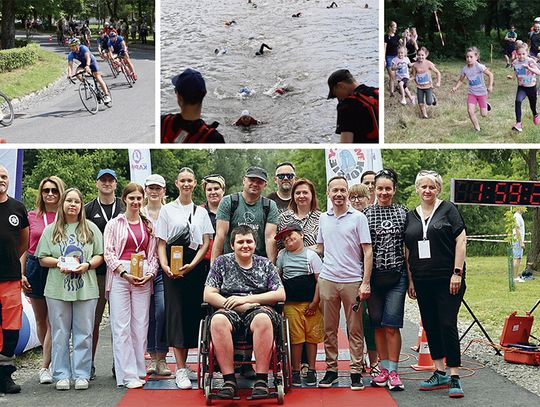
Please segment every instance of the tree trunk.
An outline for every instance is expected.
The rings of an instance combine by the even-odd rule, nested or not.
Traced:
[[[1,48],[6,49],[15,48],[15,0],[2,0],[2,16],[1,27],[2,31],[1,40]]]
[[[527,257],[527,265],[535,271],[540,270],[540,208],[532,208],[533,216],[533,226],[532,230],[530,251]],[[528,151],[523,151],[517,150],[525,161],[527,165],[530,180],[535,181],[538,179],[538,174],[537,149],[532,149]]]

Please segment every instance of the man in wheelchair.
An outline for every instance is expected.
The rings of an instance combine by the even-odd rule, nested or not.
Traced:
[[[231,232],[231,246],[234,252],[217,257],[209,272],[204,292],[204,301],[218,310],[211,316],[210,327],[210,334],[216,357],[225,382],[217,395],[223,399],[231,399],[237,396],[238,389],[234,372],[234,339],[243,338],[252,341],[255,357],[256,380],[252,392],[252,398],[265,398],[269,396],[268,383],[268,374],[274,339],[280,325],[280,316],[271,306],[285,299],[285,292],[276,268],[268,259],[254,254],[256,243],[256,232],[247,225],[239,225]]]

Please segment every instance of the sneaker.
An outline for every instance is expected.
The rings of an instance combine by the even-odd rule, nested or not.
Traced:
[[[322,388],[328,388],[332,386],[334,384],[338,382],[338,373],[336,372],[330,371],[326,371],[325,376],[319,382],[318,386]]]
[[[488,112],[492,110],[492,107],[490,103],[487,103],[487,110]]]
[[[464,392],[461,386],[460,378],[452,377],[450,378],[449,393],[449,397],[454,398],[459,398],[464,397]]]
[[[57,381],[56,385],[56,389],[59,390],[69,390],[70,388],[70,380],[68,379],[61,379]]]
[[[191,367],[190,366],[186,366],[186,370],[188,375],[188,378],[191,380],[197,380],[198,376],[197,377],[197,372],[193,371]]]
[[[131,380],[130,380],[124,384],[124,387],[130,389],[142,388],[143,387],[143,383],[138,379],[133,379]]]
[[[437,105],[437,100],[434,94],[433,95],[433,101],[432,105],[435,106]]]
[[[112,103],[110,102],[112,101],[109,95],[105,95],[103,99],[103,102],[106,104]]]
[[[53,382],[53,379],[51,374],[48,368],[42,368],[39,373],[39,378],[40,384],[49,384]]]
[[[147,367],[146,372],[150,375],[156,373],[158,360],[152,359],[150,363]]]
[[[372,378],[373,378],[379,375],[381,372],[379,364],[378,363],[370,367],[370,374]]]
[[[371,381],[371,385],[375,387],[385,387],[388,381],[389,376],[389,372],[386,368],[382,367],[380,370],[380,372],[377,376],[373,377]]]
[[[94,380],[96,377],[96,370],[94,365],[92,365],[91,370],[90,376],[90,380]]]
[[[533,119],[533,121],[534,125],[538,125],[540,122],[540,117],[539,115],[535,115]]]
[[[421,381],[420,386],[420,391],[427,391],[445,388],[449,388],[450,376],[448,375],[443,375],[436,370],[429,379],[425,381]]]
[[[84,379],[80,378],[75,380],[75,386],[74,386],[76,390],[84,390],[88,389],[89,385],[89,383],[88,379]]]
[[[351,390],[355,391],[360,390],[364,390],[364,386],[362,378],[362,375],[359,373],[351,373],[350,378],[351,376]]]
[[[404,390],[404,386],[401,380],[399,374],[395,371],[393,371],[389,373],[389,377],[387,383],[388,389],[392,391],[399,391]]]
[[[508,68],[512,65],[508,63],[507,63],[505,67],[506,68]]]
[[[305,378],[305,384],[308,386],[316,386],[317,384],[317,378],[316,371],[314,370],[308,369],[308,371]]]
[[[516,123],[512,128],[512,130],[520,132],[522,132],[522,126],[521,122],[516,122]]]
[[[181,368],[176,370],[175,380],[176,384],[179,389],[191,389],[192,385],[190,380],[188,376],[188,372],[186,368]]]
[[[22,387],[14,382],[11,376],[16,370],[15,366],[11,365],[5,365],[0,367],[0,376],[2,380],[0,380],[0,393],[11,394],[20,393]]]
[[[300,371],[293,371],[292,374],[292,386],[295,387],[302,387],[302,382],[301,378]]]
[[[163,376],[167,376],[171,375],[172,372],[171,371],[168,367],[165,360],[161,359],[162,360],[158,360],[157,363],[155,373],[158,375]]]
[[[515,280],[513,281],[517,282],[522,283],[526,281],[521,277],[518,277],[513,279]]]
[[[407,103],[405,98],[404,98],[400,100],[400,102],[402,105],[406,105]]]

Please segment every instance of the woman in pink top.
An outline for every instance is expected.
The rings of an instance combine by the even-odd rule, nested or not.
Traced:
[[[42,367],[39,374],[41,384],[50,384],[53,380],[49,368],[51,361],[51,339],[47,305],[44,295],[44,290],[48,272],[48,268],[40,266],[38,258],[34,256],[37,245],[45,227],[55,221],[60,198],[66,188],[64,183],[58,176],[49,176],[40,182],[36,199],[36,209],[28,212],[29,226],[29,247],[23,258],[23,287],[26,295],[30,300],[35,316],[38,339],[42,345],[43,352]]]
[[[417,88],[417,100],[420,112],[422,118],[429,118],[426,105],[430,106],[436,104],[433,93],[433,84],[431,74],[431,70],[435,73],[437,78],[435,86],[440,87],[441,81],[441,74],[432,62],[427,60],[429,52],[425,47],[421,47],[417,53],[417,58],[416,62],[412,64],[412,72]]]
[[[144,189],[140,184],[130,183],[122,191],[122,200],[126,209],[125,213],[108,222],[104,232],[104,256],[107,266],[106,291],[109,301],[115,370],[117,385],[129,388],[139,388],[144,386],[146,373],[144,354],[146,350],[150,299],[152,288],[152,280],[157,270],[157,241],[153,233],[152,222],[141,213],[144,197]],[[144,260],[141,277],[135,276],[135,265],[131,258],[135,254],[142,254]]]

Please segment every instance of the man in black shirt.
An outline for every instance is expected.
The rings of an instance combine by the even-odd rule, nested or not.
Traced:
[[[180,113],[163,115],[161,117],[161,143],[225,143],[224,138],[216,129],[218,125],[217,121],[208,126],[201,118],[202,104],[203,100],[206,95],[206,88],[204,79],[199,71],[189,68],[172,78],[172,82],[175,87],[175,91],[180,109]]]
[[[280,213],[288,209],[288,206],[291,200],[291,193],[292,187],[296,179],[295,168],[293,164],[289,162],[283,162],[276,166],[274,181],[279,189],[275,192],[270,193],[267,197],[275,202]]]
[[[358,83],[347,69],[341,69],[332,73],[328,80],[329,92],[328,99],[337,98],[339,102],[337,106],[337,124],[336,133],[341,135],[340,143],[378,143],[379,138],[378,129],[378,88],[369,87],[365,85]]]
[[[121,199],[116,197],[115,193],[117,186],[117,176],[115,171],[111,169],[100,169],[97,175],[96,184],[98,192],[97,198],[89,202],[85,206],[85,210],[86,218],[96,224],[103,234],[106,225],[109,221],[125,211]],[[105,292],[106,266],[105,262],[96,268],[96,272],[100,294],[96,308],[93,336],[93,347],[92,358],[94,362],[99,336],[99,328],[106,303]],[[95,377],[95,366],[92,362],[91,380]]]
[[[21,387],[12,381],[11,375],[16,369],[14,365],[14,355],[19,336],[19,331],[22,325],[21,279],[22,281],[20,258],[28,248],[29,236],[29,223],[26,209],[22,203],[8,196],[9,179],[8,170],[0,164],[0,307],[0,393],[17,393],[21,392]]]
[[[530,52],[530,56],[537,58],[537,57],[540,52],[540,22],[535,20],[533,27],[533,29],[529,34],[529,39],[528,43]]]

